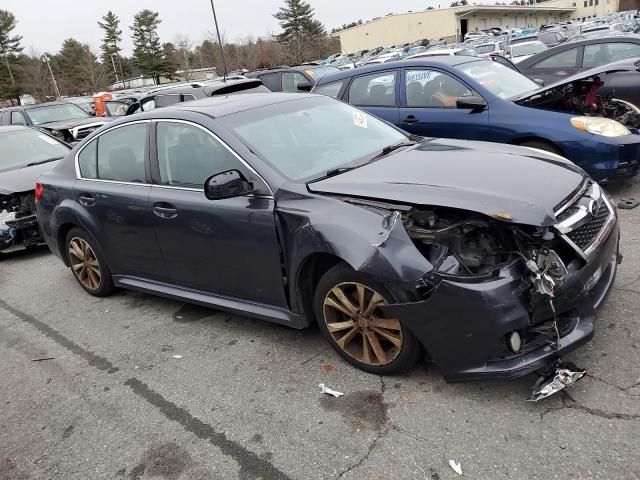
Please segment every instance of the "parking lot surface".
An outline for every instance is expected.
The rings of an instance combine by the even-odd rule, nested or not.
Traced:
[[[7,255],[0,262],[0,479],[326,479],[458,479],[448,460],[460,461],[464,479],[640,479],[640,209],[620,210],[624,257],[614,289],[598,315],[594,340],[565,359],[587,369],[589,375],[571,388],[538,403],[526,402],[533,376],[510,382],[446,384],[434,366],[423,363],[403,376],[379,377],[351,368],[330,349],[316,328],[300,331],[133,292],[120,291],[107,300],[86,295],[60,261],[45,249]],[[639,180],[610,188],[615,197],[640,195]],[[320,394],[319,383],[345,393],[340,399]]]

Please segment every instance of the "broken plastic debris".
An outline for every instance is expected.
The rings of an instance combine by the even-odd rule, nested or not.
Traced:
[[[553,374],[546,376],[541,376],[533,387],[528,401],[538,401],[554,394],[573,384],[586,375],[586,371],[580,369],[573,364],[558,365],[558,367]]]
[[[322,366],[323,369],[329,372],[333,372],[337,371],[337,369],[334,365],[328,364],[326,364]]]
[[[633,197],[621,197],[617,205],[618,208],[623,209],[632,209],[636,207],[640,204],[640,201]]]
[[[52,360],[55,358],[53,357],[44,357],[40,358],[36,358],[30,360],[33,362],[38,362]]]
[[[326,387],[322,382],[319,386],[321,390],[321,393],[331,395],[337,398],[344,395],[342,392],[339,392]]]
[[[461,465],[458,461],[457,463],[453,460],[449,460],[449,464],[454,471],[459,475],[462,475],[462,470]]]
[[[182,359],[183,357],[182,355],[176,354],[178,355],[173,355],[172,358],[177,359]]]

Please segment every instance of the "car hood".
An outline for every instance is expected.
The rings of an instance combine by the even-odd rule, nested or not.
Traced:
[[[37,125],[37,127],[42,128],[49,130],[66,130],[85,125],[106,123],[109,121],[103,118],[90,117],[85,119],[75,119],[52,122]]]
[[[564,78],[558,81],[531,92],[526,93],[520,96],[510,99],[514,101],[526,100],[532,97],[566,84],[585,79],[594,75],[598,75],[628,71],[640,71],[640,59],[636,58],[637,59],[623,60],[580,72],[572,76]]]
[[[18,193],[33,190],[36,182],[39,178],[41,174],[53,169],[60,161],[53,161],[42,164],[8,171],[0,171],[0,194],[5,194]]]
[[[395,153],[350,171],[308,184],[309,190],[313,192],[383,200],[389,202],[457,208],[476,212],[522,224],[541,226],[550,226],[556,223],[554,211],[583,184],[586,175],[581,169],[562,157],[533,149],[492,143],[445,139],[426,139],[418,145]]]

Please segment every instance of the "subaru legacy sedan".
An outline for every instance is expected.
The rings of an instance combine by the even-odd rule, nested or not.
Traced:
[[[608,73],[626,71],[635,72],[638,68],[631,60],[600,67],[565,79],[561,82],[543,87],[521,74],[496,62],[472,57],[449,56],[425,60],[409,60],[327,76],[320,80],[313,91],[349,102],[411,133],[431,137],[443,137],[516,144],[549,151],[567,158],[586,170],[596,180],[611,180],[617,177],[635,175],[640,167],[640,110],[635,106],[612,95],[602,95],[598,92],[608,83]]]
[[[592,337],[594,309],[602,302],[614,279],[618,257],[618,221],[610,197],[579,168],[559,156],[521,147],[469,141],[425,139],[407,134],[348,104],[320,95],[267,93],[205,99],[124,118],[89,137],[39,182],[37,210],[49,248],[66,264],[81,287],[91,295],[106,296],[117,286],[247,315],[299,329],[316,322],[334,349],[350,363],[372,373],[393,373],[409,368],[427,351],[447,380],[470,380],[491,377],[513,378],[543,368]]]

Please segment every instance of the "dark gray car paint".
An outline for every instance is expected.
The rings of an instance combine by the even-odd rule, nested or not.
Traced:
[[[235,205],[207,201],[200,192],[188,192],[195,209],[172,231],[163,224],[154,227],[162,242],[142,232],[157,221],[151,210],[154,199],[172,200],[169,195],[151,193],[146,205],[141,194],[139,214],[145,218],[127,219],[128,203],[111,201],[111,194],[132,202],[128,185],[104,183],[104,217],[110,226],[108,243],[97,215],[79,206],[73,193],[81,187],[75,177],[74,156],[77,148],[53,171],[43,176],[44,196],[37,206],[45,238],[53,252],[67,262],[63,244],[67,230],[82,223],[101,249],[107,248],[106,257],[117,285],[252,316],[299,328],[306,326],[314,319],[304,295],[311,287],[314,260],[342,261],[394,288],[411,292],[434,281],[437,286],[429,300],[395,305],[402,321],[426,347],[436,338],[447,340],[472,335],[458,345],[446,343],[448,354],[437,360],[447,380],[474,379],[490,376],[521,375],[541,366],[551,355],[543,350],[524,364],[518,357],[498,369],[478,373],[478,359],[488,348],[483,339],[500,337],[504,330],[531,318],[529,312],[523,318],[523,298],[509,287],[509,281],[524,281],[517,271],[505,270],[505,280],[499,285],[483,281],[456,282],[461,295],[445,296],[447,283],[439,283],[431,265],[412,243],[392,208],[366,208],[348,201],[350,197],[371,197],[371,190],[384,185],[382,197],[398,203],[438,204],[488,213],[511,213],[513,221],[541,225],[553,222],[553,207],[571,194],[585,177],[581,170],[554,156],[506,146],[451,140],[428,141],[408,151],[399,151],[363,168],[308,185],[286,181],[225,128],[217,117],[252,108],[277,108],[280,102],[299,101],[332,102],[328,98],[297,94],[273,94],[198,102],[141,114],[134,119],[173,118],[195,122],[217,134],[268,182],[274,197],[237,196]],[[169,247],[172,268],[182,259],[196,270],[193,275],[172,281],[135,271],[145,262],[139,251],[161,252],[161,260],[153,261],[166,268],[165,250]],[[466,313],[459,320],[436,324],[424,315],[430,299],[450,320],[461,307]],[[606,258],[617,241],[617,228],[603,253],[596,255],[585,274],[611,260]],[[473,314],[473,302],[465,305],[466,293],[477,295],[491,315],[483,318]],[[588,328],[577,330],[565,350],[571,350],[590,337]],[[221,291],[217,269],[222,254],[226,255],[223,274],[234,284]],[[113,257],[136,242],[134,258],[129,263]],[[174,256],[186,241],[191,251],[181,258]],[[518,188],[526,201],[514,204]],[[187,202],[175,190],[173,202]],[[583,295],[573,295],[574,302],[585,302]],[[206,249],[221,249],[211,257]],[[483,326],[483,336],[473,334]],[[574,306],[569,302],[559,313]],[[128,123],[129,119],[121,119],[116,124]],[[509,182],[496,180],[503,175]]]

